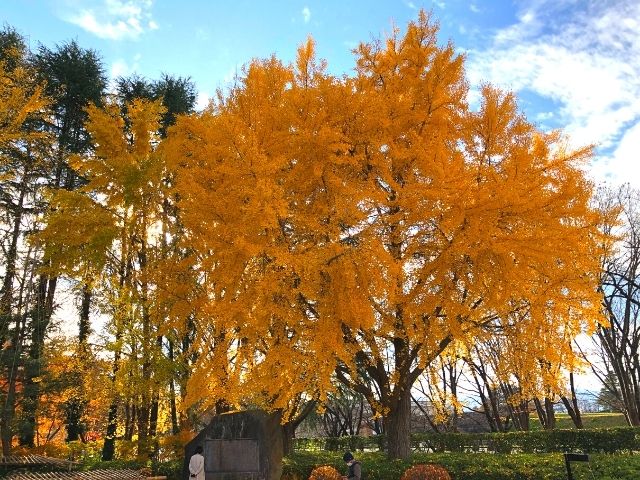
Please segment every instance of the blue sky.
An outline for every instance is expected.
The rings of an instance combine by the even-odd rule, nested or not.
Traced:
[[[589,169],[594,180],[614,183],[629,181],[640,187],[640,43],[640,1],[634,0],[324,0],[219,1],[215,0],[0,0],[0,20],[18,29],[36,49],[39,42],[49,46],[72,39],[101,53],[107,73],[112,77],[136,72],[153,80],[162,72],[191,77],[197,84],[200,106],[219,87],[224,87],[250,59],[275,54],[286,62],[293,59],[297,46],[311,34],[316,41],[319,55],[327,60],[331,73],[349,73],[355,63],[351,51],[358,43],[386,35],[395,25],[401,29],[423,8],[432,11],[441,24],[441,42],[451,40],[467,57],[467,73],[472,88],[484,80],[517,91],[523,112],[543,129],[564,128],[574,145],[598,144],[597,157]]]

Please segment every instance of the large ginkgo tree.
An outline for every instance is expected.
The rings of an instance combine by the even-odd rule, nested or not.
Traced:
[[[190,254],[174,266],[174,278],[197,278],[198,291],[188,296],[191,307],[198,310],[199,356],[189,387],[188,401],[260,404],[287,411],[290,400],[301,394],[322,400],[336,379],[364,395],[375,413],[382,417],[391,458],[409,455],[410,391],[418,376],[447,348],[505,335],[514,347],[503,360],[518,366],[518,371],[538,372],[542,361],[549,372],[574,363],[570,339],[593,326],[598,314],[598,216],[589,206],[591,187],[580,167],[591,155],[591,149],[570,150],[561,134],[541,132],[519,112],[513,95],[489,86],[480,87],[479,108],[470,108],[463,59],[450,44],[438,44],[437,27],[424,12],[401,34],[397,31],[382,41],[362,44],[357,48],[355,73],[338,78],[327,74],[324,63],[316,60],[311,39],[299,49],[296,64],[287,66],[275,58],[250,63],[229,92],[222,92],[206,111],[179,120],[161,149],[174,180],[172,186]]]

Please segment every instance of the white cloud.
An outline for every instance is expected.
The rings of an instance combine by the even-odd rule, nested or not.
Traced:
[[[598,180],[604,180],[616,184],[627,182],[636,188],[640,188],[640,143],[640,121],[637,121],[632,127],[628,128],[612,153],[606,156],[601,156],[592,163],[592,175]]]
[[[110,77],[113,79],[123,76],[128,76],[133,70],[127,63],[124,59],[118,59],[112,63],[110,70]]]
[[[530,11],[526,11],[523,15],[520,16],[520,22],[525,23],[523,24],[528,24],[535,20],[535,16],[534,12]]]
[[[73,12],[68,12],[63,15],[63,19],[68,22],[79,26],[83,29],[101,38],[114,40],[129,39],[135,39],[147,31],[159,29],[157,22],[153,19],[151,11],[153,4],[153,0],[85,0],[79,3],[81,7]]]
[[[469,52],[468,72],[471,85],[478,85],[483,79],[517,91],[529,91],[552,101],[559,106],[553,118],[559,125],[563,125],[575,145],[596,144],[602,158],[595,162],[593,172],[599,178],[613,178],[619,175],[628,176],[630,162],[640,163],[637,153],[640,141],[640,60],[636,53],[640,50],[640,37],[638,33],[640,14],[640,3],[634,0],[618,0],[585,4],[558,0],[539,0],[528,3],[528,8],[518,16],[519,22],[495,33],[490,47],[482,51]]]
[[[302,14],[304,22],[307,23],[310,21],[311,17],[311,12],[308,6],[305,6],[302,10]]]
[[[210,102],[210,96],[208,92],[203,91],[199,91],[197,95],[196,102],[196,107],[195,107],[197,111],[202,111],[206,108],[207,108]]]

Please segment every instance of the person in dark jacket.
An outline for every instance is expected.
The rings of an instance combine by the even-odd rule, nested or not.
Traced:
[[[347,464],[349,468],[348,476],[342,477],[346,480],[361,480],[362,471],[360,462],[354,459],[353,455],[348,451],[344,453],[343,459]]]

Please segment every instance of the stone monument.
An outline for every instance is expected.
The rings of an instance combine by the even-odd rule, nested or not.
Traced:
[[[189,478],[188,465],[190,457],[194,454],[197,446],[203,446],[205,465],[205,480],[280,480],[282,470],[283,444],[281,418],[280,414],[268,414],[259,410],[248,410],[250,411],[230,412],[215,416],[208,425],[191,441],[185,447],[185,457],[183,469],[183,478]]]

